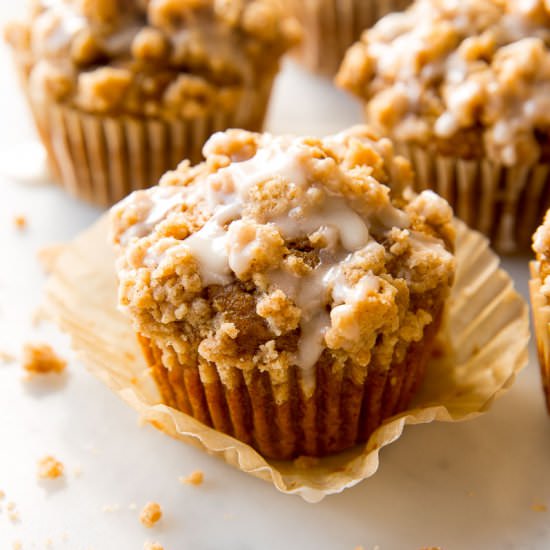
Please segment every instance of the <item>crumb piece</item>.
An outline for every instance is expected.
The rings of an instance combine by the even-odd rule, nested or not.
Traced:
[[[38,479],[56,479],[63,476],[64,470],[64,465],[59,461],[52,456],[46,456],[38,462]]]
[[[145,505],[140,515],[140,521],[146,528],[151,528],[161,519],[162,515],[162,511],[161,507],[158,503],[154,502],[150,502]]]
[[[27,219],[24,215],[20,214],[19,214],[15,216],[14,215],[13,221],[14,224],[17,230],[22,230],[26,229],[28,224]]]
[[[46,344],[35,344],[29,343],[24,346],[23,353],[23,368],[31,375],[35,374],[62,373],[65,369],[67,365],[66,361],[59,357],[50,345]]]
[[[533,503],[531,507],[532,511],[537,512],[547,512],[548,509],[546,505],[542,503]]]
[[[11,354],[7,352],[0,350],[0,363],[4,363],[9,364],[7,363],[12,363],[15,361],[15,357]]]
[[[180,477],[179,480],[181,483],[185,484],[198,486],[202,484],[204,480],[204,473],[199,470],[192,472],[189,476],[185,477]]]
[[[6,504],[7,511],[14,511],[16,509],[16,505],[15,502],[11,501]]]
[[[5,492],[2,490],[0,490],[0,501],[4,499],[5,497]]]
[[[120,505],[118,504],[108,504],[103,506],[102,511],[105,513],[109,513],[118,512],[120,509]]]
[[[129,504],[128,509],[132,511],[137,509],[137,506],[135,502],[133,502]]]
[[[294,466],[298,468],[305,468],[303,469],[314,467],[319,463],[319,459],[314,457],[305,456],[301,456],[294,460]]]
[[[20,521],[20,517],[18,511],[17,511],[13,510],[15,511],[10,511],[8,515],[9,520],[13,523],[17,523]]]
[[[144,550],[164,550],[163,546],[160,543],[156,542],[145,542],[144,546]]]
[[[364,547],[360,545],[358,546],[356,546],[354,550],[364,550]]]
[[[22,550],[23,547],[21,542],[19,541],[14,541],[12,544],[12,550]]]

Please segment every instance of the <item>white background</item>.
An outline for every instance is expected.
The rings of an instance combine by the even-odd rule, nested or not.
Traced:
[[[381,452],[381,469],[372,479],[316,505],[305,504],[299,497],[280,494],[270,485],[239,472],[219,461],[146,427],[139,427],[134,412],[91,376],[73,359],[64,378],[24,384],[19,364],[0,365],[0,487],[7,495],[0,513],[0,550],[9,550],[13,541],[21,540],[24,548],[53,548],[77,550],[140,550],[147,539],[161,542],[167,550],[292,550],[352,550],[359,544],[367,550],[419,549],[426,546],[440,546],[445,549],[550,549],[550,512],[535,511],[532,505],[550,505],[550,422],[545,412],[533,345],[530,363],[510,392],[483,418],[461,424],[435,424],[408,428],[400,440]],[[36,251],[45,244],[71,239],[101,213],[68,197],[53,185],[23,185],[0,175],[0,349],[18,355],[25,341],[50,341],[63,356],[71,357],[67,340],[51,326],[32,327],[31,316],[39,302],[44,277],[36,260]],[[268,126],[271,131],[326,133],[360,120],[359,108],[326,82],[305,74],[288,63],[276,89]],[[0,46],[0,173],[9,160],[26,167],[36,160],[17,146],[33,139],[33,130],[17,87],[7,48]],[[36,461],[45,454],[53,454],[64,462],[67,474],[63,482],[37,483]],[[138,511],[148,500],[157,500],[164,508],[164,520],[150,531],[138,522]],[[522,294],[527,295],[527,257],[504,261]],[[177,478],[199,468],[205,472],[205,484],[199,488],[180,485]],[[22,1],[0,0],[0,25],[21,8]],[[15,501],[22,521],[13,525],[7,517],[6,501]],[[20,213],[27,215],[30,225],[24,233],[14,230],[13,216]],[[138,510],[129,510],[130,503],[136,503]],[[116,511],[103,511],[108,505]]]

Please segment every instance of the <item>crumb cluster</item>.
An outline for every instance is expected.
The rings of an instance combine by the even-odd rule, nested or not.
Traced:
[[[28,22],[9,25],[5,35],[24,65],[33,92],[92,113],[114,114],[119,113],[165,117],[195,117],[205,112],[233,110],[247,87],[256,85],[260,74],[275,73],[281,55],[298,40],[300,33],[296,22],[284,14],[277,2],[270,0],[143,0],[131,2],[124,0],[35,0]]]
[[[275,379],[296,365],[308,373],[318,361],[331,361],[336,370],[352,363],[360,383],[371,360],[384,367],[403,358],[410,343],[421,340],[425,327],[434,321],[448,293],[454,274],[452,211],[445,201],[429,191],[414,197],[408,190],[412,175],[409,163],[394,154],[392,144],[365,127],[358,127],[326,139],[275,137],[234,130],[214,135],[204,147],[206,162],[193,167],[186,163],[164,177],[159,187],[135,193],[112,211],[112,237],[119,250],[118,268],[120,305],[133,319],[137,331],[160,347],[165,365],[192,363],[215,364],[222,377],[233,368],[267,370]]]
[[[38,468],[37,472],[38,478],[43,480],[48,479],[52,480],[63,476],[64,472],[64,465],[58,460],[54,457],[49,455],[42,458],[38,463]]]
[[[148,502],[145,506],[141,512],[139,518],[142,525],[148,528],[152,528],[159,522],[162,517],[162,511],[161,507],[158,503],[154,502]]]
[[[456,3],[443,0],[417,0],[407,11],[387,16],[365,34],[348,52],[337,79],[340,85],[367,101],[366,110],[369,121],[398,140],[416,143],[445,154],[467,158],[486,156],[504,165],[527,164],[550,158],[550,152],[547,147],[550,123],[550,5],[543,0],[520,2],[513,0],[464,0]]]
[[[68,363],[65,360],[58,356],[51,346],[47,344],[35,343],[29,343],[24,346],[22,366],[26,372],[32,375],[38,374],[39,375],[53,373],[61,374],[65,369]]]
[[[193,472],[188,476],[179,478],[181,483],[191,485],[198,486],[202,484],[204,480],[204,474],[202,471],[198,470]]]

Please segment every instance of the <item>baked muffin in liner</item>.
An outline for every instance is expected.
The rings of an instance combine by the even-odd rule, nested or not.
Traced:
[[[235,130],[214,135],[204,147],[205,163],[191,167],[187,162],[163,178],[159,187],[135,193],[113,209],[113,238],[119,252],[120,304],[134,322],[144,352],[165,403],[253,446],[264,456],[276,459],[329,455],[365,441],[384,419],[405,409],[422,380],[454,276],[452,212],[447,203],[430,191],[416,196],[408,189],[412,175],[406,159],[394,156],[391,143],[361,126],[325,139],[276,137]]]
[[[550,412],[550,307],[549,302],[550,290],[548,286],[550,271],[550,217],[547,213],[543,223],[537,230],[533,238],[533,246],[537,260],[530,263],[531,279],[529,283],[533,321],[537,346],[543,389],[549,414]]]
[[[154,185],[163,173],[176,167],[183,157],[199,162],[202,147],[212,133],[232,127],[261,131],[281,55],[299,40],[300,33],[297,21],[285,16],[276,0],[246,0],[226,9],[214,1],[196,3],[168,1],[138,2],[94,0],[50,1],[33,2],[27,22],[8,25],[5,36],[13,48],[16,67],[40,137],[48,153],[50,167],[55,178],[74,195],[90,202],[106,206],[119,201],[132,191]]]
[[[490,249],[485,238],[456,219],[456,274],[447,312],[438,339],[436,352],[427,365],[424,382],[409,407],[404,411],[384,421],[365,444],[358,445],[347,451],[316,460],[274,461],[265,458],[248,445],[235,438],[213,429],[175,408],[165,405],[136,339],[134,329],[126,316],[117,309],[117,281],[114,252],[108,240],[109,222],[106,216],[62,249],[56,249],[50,265],[52,271],[45,292],[45,310],[70,336],[76,353],[91,372],[139,413],[141,419],[177,439],[200,448],[244,472],[267,481],[282,493],[299,495],[308,502],[318,502],[328,495],[338,493],[372,476],[378,470],[380,449],[399,438],[405,425],[436,421],[453,422],[474,418],[487,411],[495,399],[509,389],[519,371],[527,364],[528,354],[529,326],[527,306],[513,288],[512,280],[499,266],[499,259]]]
[[[362,32],[370,27],[386,14],[403,9],[410,4],[412,0],[314,0],[310,1],[288,0],[283,0],[288,9],[301,23],[303,30],[303,39],[295,51],[295,56],[299,62],[313,72],[332,77],[337,71],[348,48],[360,37]]]
[[[540,218],[550,205],[550,170],[547,92],[550,81],[550,53],[547,40],[550,12],[542,0],[524,4],[512,1],[472,0],[451,4],[440,0],[417,0],[409,9],[382,20],[349,49],[336,81],[364,101],[367,121],[393,139],[399,152],[411,160],[417,174],[416,189],[431,188],[449,201],[457,215],[471,226],[489,236],[494,246],[505,253],[528,249],[531,237]]]

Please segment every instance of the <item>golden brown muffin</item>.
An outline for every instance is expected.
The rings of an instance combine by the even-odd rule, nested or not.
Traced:
[[[383,420],[406,408],[421,381],[454,276],[452,211],[445,201],[430,191],[414,196],[408,188],[412,175],[408,161],[394,155],[392,144],[363,126],[323,139],[300,137],[276,137],[234,130],[214,135],[204,147],[205,162],[193,167],[186,161],[163,177],[158,187],[134,193],[112,210],[112,237],[118,249],[119,305],[132,320],[165,403],[251,445],[266,457],[286,459],[301,455],[322,456],[364,442]]]
[[[536,255],[536,262],[531,263],[531,271],[530,292],[533,317],[544,393],[549,414],[550,412],[550,284],[550,210],[546,215],[544,222],[537,230],[533,237],[533,249]]]
[[[489,235],[503,252],[528,247],[537,221],[550,205],[549,153],[550,105],[550,12],[543,0],[522,3],[511,0],[466,0],[459,2],[447,2],[443,0],[417,0],[407,11],[384,18],[348,51],[337,78],[338,83],[363,100],[368,121],[398,144],[398,148],[412,160],[418,175],[417,187],[431,186],[455,207],[455,212],[469,224]]]
[[[280,57],[300,37],[297,22],[283,14],[277,0],[92,0],[33,0],[27,22],[9,25],[5,34],[14,51],[17,65],[41,136],[46,146],[56,178],[75,194],[93,202],[108,204],[119,200],[132,190],[150,186],[167,170],[175,167],[183,157],[199,162],[201,148],[213,132],[231,127],[241,127],[253,130],[261,129],[274,78],[278,71]]]

